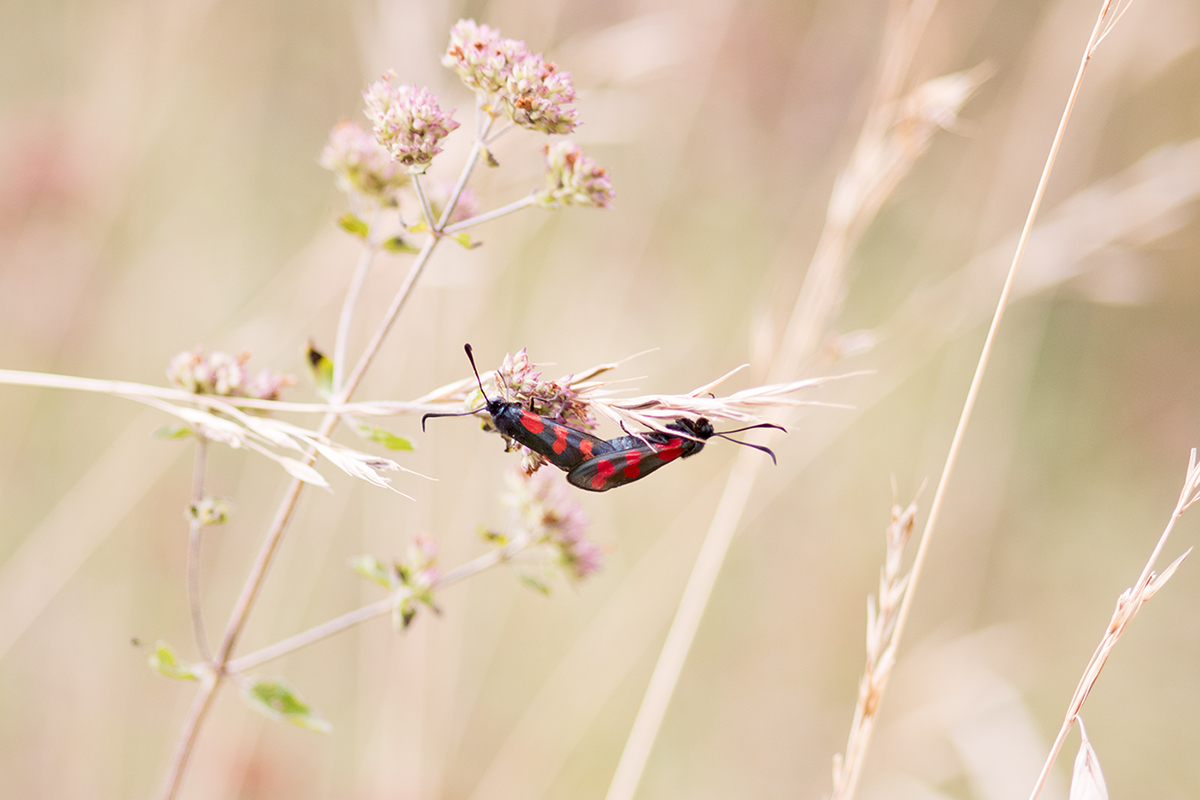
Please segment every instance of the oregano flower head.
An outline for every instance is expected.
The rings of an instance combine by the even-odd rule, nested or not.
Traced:
[[[563,140],[545,146],[545,187],[534,195],[536,203],[547,208],[558,208],[572,205],[611,208],[615,194],[607,170],[601,167],[592,159],[583,155],[579,148],[570,141]]]
[[[576,98],[569,72],[559,72],[554,63],[545,61],[541,55],[530,52],[524,42],[502,38],[497,30],[470,20],[460,20],[451,30],[450,42],[442,63],[457,73],[467,86],[483,97],[483,107],[494,115],[505,115],[519,126],[549,134],[565,134],[573,131],[578,121],[578,111],[569,105]]]
[[[397,161],[415,171],[421,171],[442,149],[439,142],[460,125],[452,118],[453,110],[443,113],[438,104],[438,97],[427,88],[418,89],[409,83],[395,88],[390,82],[395,73],[389,72],[368,87],[363,94],[366,106],[365,113],[371,121],[376,139]]]
[[[334,172],[339,189],[349,194],[354,193],[373,200],[384,206],[396,206],[399,189],[411,180],[409,174],[375,138],[354,121],[342,120],[331,130],[330,137],[319,158],[319,165]]]

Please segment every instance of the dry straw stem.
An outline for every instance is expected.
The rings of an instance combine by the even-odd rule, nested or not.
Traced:
[[[911,609],[912,602],[948,485],[982,381],[1000,323],[1012,292],[1017,272],[1027,245],[1060,146],[1088,64],[1099,42],[1112,26],[1113,0],[1105,0],[1085,49],[1020,236],[991,322],[930,509],[909,577],[910,585],[904,595],[897,618],[893,635],[894,645],[900,641]],[[860,759],[865,752],[865,745],[852,742],[847,753],[858,753]],[[886,686],[886,674],[881,676],[878,703]],[[863,730],[869,736],[870,728]]]
[[[910,585],[908,574],[901,575],[901,564],[905,547],[913,531],[917,509],[915,501],[903,510],[897,505],[893,506],[891,522],[886,531],[886,554],[884,567],[881,571],[878,601],[873,597],[868,597],[867,652],[866,668],[860,680],[858,697],[845,755],[834,756],[832,800],[841,800],[852,797],[860,775],[866,749],[877,718],[877,711],[884,687],[895,661],[895,624],[901,603]]]
[[[1188,468],[1177,503],[1167,524],[1135,584],[1119,595],[1113,615],[1077,686],[1051,750],[1030,796],[1030,800],[1036,800],[1045,784],[1052,766],[1074,721],[1078,718],[1079,713],[1114,647],[1140,609],[1170,578],[1184,558],[1191,552],[1191,547],[1168,565],[1159,575],[1153,569],[1176,523],[1185,511],[1200,499],[1200,466],[1197,462],[1197,452],[1194,447],[1190,453]]]
[[[789,396],[803,390],[819,387],[832,380],[864,374],[852,373],[749,388],[723,397],[714,396],[712,390],[743,368],[742,366],[711,382],[684,395],[665,395],[657,394],[626,398],[599,396],[585,398],[589,406],[597,413],[623,426],[631,423],[666,432],[666,425],[681,415],[728,421],[745,425],[761,424],[763,420],[753,412],[764,409],[824,405],[818,401],[802,400]]]
[[[910,94],[907,102],[896,98],[935,2],[920,0],[907,7],[896,4],[874,102],[848,167],[838,176],[822,233],[769,374],[771,382],[784,383],[813,355],[841,304],[847,260],[876,211],[926,148],[937,127],[951,123],[984,76],[979,70],[938,79]],[[749,449],[738,454],[682,596],[606,796],[608,800],[629,800],[633,797],[730,544],[762,465]],[[768,435],[747,436],[751,442],[764,443]]]
[[[195,643],[202,660],[209,661],[212,656],[203,619],[200,586],[201,542],[203,522],[195,511],[196,507],[205,497],[204,482],[206,467],[208,442],[203,436],[197,436],[193,468],[193,479],[192,496],[193,512],[189,516],[189,538],[186,567],[187,576],[186,580],[188,601]]]

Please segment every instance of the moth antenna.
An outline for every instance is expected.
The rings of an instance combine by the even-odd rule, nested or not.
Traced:
[[[437,417],[464,416],[475,414],[487,408],[490,400],[487,396],[482,384],[476,365],[473,358],[473,350],[470,344],[468,343],[464,345],[464,349],[471,365],[481,392],[485,401],[485,405],[479,409],[461,412],[428,413],[422,416],[422,431],[424,432],[427,419]]]
[[[463,412],[459,412],[453,413],[449,412],[439,413],[428,413],[423,416],[421,421],[422,425],[422,430],[424,433],[426,420],[430,418],[441,417],[449,417],[473,415],[478,413],[481,411],[486,410],[486,405],[481,408]]]
[[[767,423],[762,423],[760,424],[752,425],[737,429],[718,433],[717,435],[721,435],[742,432],[748,430],[759,428],[773,428],[785,432],[787,432],[785,428],[779,425]]]
[[[772,450],[766,447],[734,439],[723,433],[715,433],[714,435],[735,443],[755,449],[765,453],[771,457],[773,464],[777,465],[776,457]],[[749,427],[764,427],[755,425]],[[780,427],[772,425],[768,427]]]
[[[484,390],[473,356],[473,351],[470,344],[466,343],[464,346],[465,351],[472,367],[473,371],[476,376],[478,385],[484,398],[485,402],[490,402]]]

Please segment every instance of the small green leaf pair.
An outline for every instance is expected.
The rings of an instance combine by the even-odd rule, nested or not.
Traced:
[[[293,689],[282,679],[249,678],[242,684],[242,697],[254,708],[272,718],[322,733],[329,733],[332,727],[323,717],[298,698]],[[158,641],[148,660],[150,665],[167,677],[185,680],[200,680],[208,671],[208,665],[201,663],[193,663],[180,660],[167,642]]]

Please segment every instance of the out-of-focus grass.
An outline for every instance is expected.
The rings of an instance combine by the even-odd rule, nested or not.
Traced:
[[[301,374],[304,341],[330,342],[356,248],[331,222],[345,207],[315,160],[331,124],[360,113],[359,88],[384,69],[442,91],[464,120],[471,99],[436,62],[459,8],[440,13],[424,5],[252,4],[227,5],[15,4],[0,31],[0,359],[3,366],[159,383],[169,356],[196,345],[254,352],[254,364]],[[546,53],[578,78],[583,124],[576,139],[612,171],[619,203],[613,212],[535,210],[477,230],[483,249],[440,252],[363,390],[362,398],[407,398],[466,373],[460,344],[473,341],[484,369],[523,345],[554,374],[658,346],[625,369],[642,391],[683,391],[750,359],[752,382],[791,305],[821,223],[832,180],[852,147],[875,69],[885,4],[668,4],[655,9],[575,3],[538,7],[502,2],[465,11]],[[1031,784],[1066,702],[1120,591],[1134,579],[1173,503],[1189,447],[1197,443],[1197,228],[1185,208],[1125,247],[1097,254],[1080,277],[1022,300],[1006,320],[885,709],[861,796],[1006,796]],[[732,454],[716,441],[699,457],[614,493],[581,498],[612,555],[599,579],[540,598],[500,571],[445,592],[443,617],[426,617],[399,638],[381,622],[274,663],[336,727],[330,738],[262,720],[226,690],[202,737],[185,797],[598,797],[603,793]],[[828,789],[830,756],[843,746],[862,657],[863,599],[876,583],[893,473],[905,495],[939,469],[983,332],[971,324],[915,364],[898,388],[869,404],[844,391],[861,412],[820,409],[792,423],[732,553],[647,770],[645,796],[818,796]],[[158,423],[121,401],[0,387],[0,557],[10,558],[67,497],[83,497],[59,526],[65,542],[100,541],[0,660],[0,776],[12,797],[144,797],[156,785],[192,690],[151,673],[130,636],[191,649],[183,582],[188,445],[149,439]],[[941,135],[886,208],[859,250],[839,331],[883,326],[917,289],[951,274],[1018,227],[1095,9],[1078,3],[948,4],[936,12],[916,72],[924,78],[992,60],[998,73],[967,108],[968,136]],[[355,553],[397,554],[421,530],[439,540],[448,567],[477,553],[476,526],[505,519],[495,500],[507,458],[466,419],[421,434],[413,419],[392,426],[421,445],[410,464],[441,482],[405,484],[416,504],[333,477],[334,494],[308,494],[247,633],[247,650],[378,596],[344,566]],[[1194,759],[1200,584],[1187,563],[1119,647],[1084,713],[1114,796],[1188,797],[1200,790]],[[1200,15],[1180,1],[1135,5],[1097,56],[1048,198],[1051,207],[1165,144],[1199,136]],[[207,536],[204,578],[210,629],[221,628],[285,479],[261,460],[213,448],[211,491],[235,497],[235,520]],[[537,178],[538,137],[515,133],[496,150],[504,168],[480,176],[485,207],[519,197]],[[406,261],[389,256],[377,267],[362,318],[377,316],[401,278]],[[86,475],[116,441],[128,455],[88,483]],[[464,153],[465,133],[442,156],[450,166]],[[1188,545],[1196,524],[1185,518],[1177,542]]]

